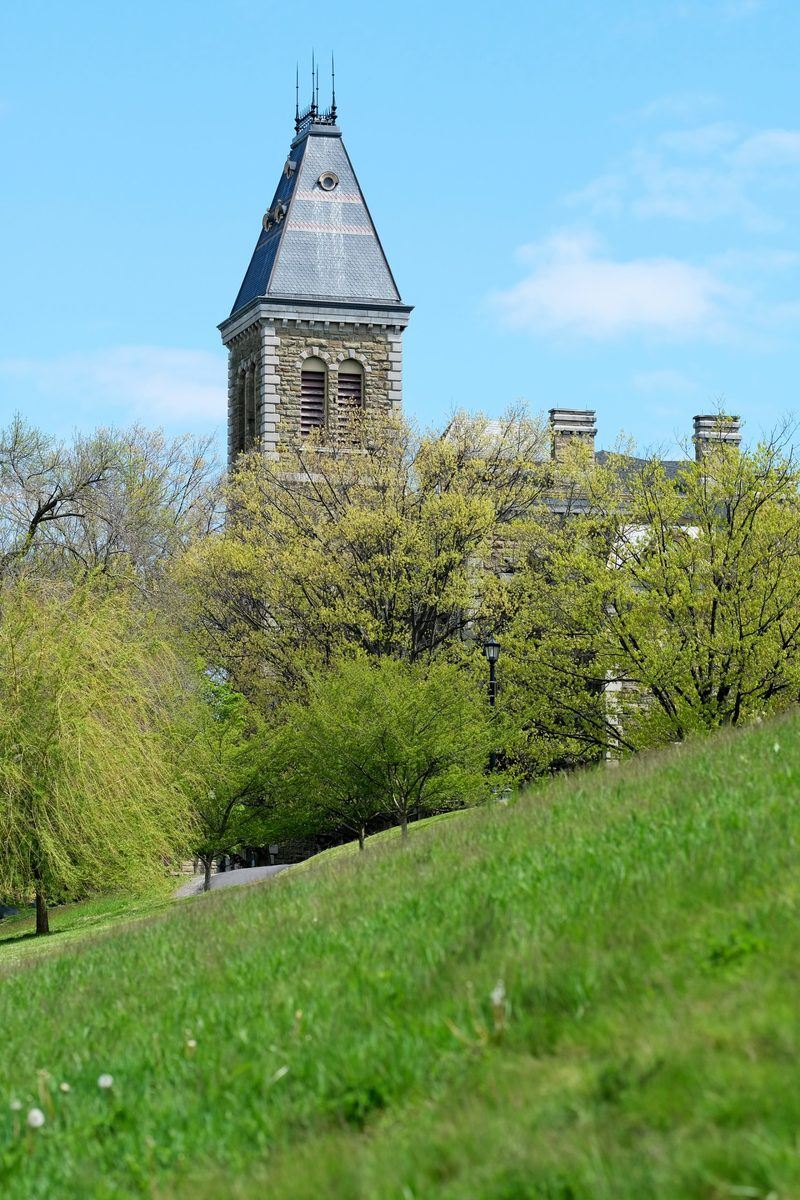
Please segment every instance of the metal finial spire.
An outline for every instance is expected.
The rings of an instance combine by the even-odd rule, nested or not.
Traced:
[[[304,135],[310,131],[313,126],[324,125],[331,126],[336,124],[335,65],[334,57],[331,53],[331,107],[324,110],[320,108],[320,66],[315,50],[311,51],[311,80],[312,86],[310,102],[306,107],[301,108],[299,100],[299,63],[296,70],[296,90],[295,131],[298,136]]]

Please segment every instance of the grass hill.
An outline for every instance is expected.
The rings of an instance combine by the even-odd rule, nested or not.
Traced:
[[[617,771],[596,771],[554,781],[510,806],[470,812],[419,831],[406,847],[391,839],[359,856],[342,855],[264,886],[213,894],[4,969],[0,950],[0,1003],[5,1101],[0,1116],[0,1194],[7,1200],[132,1197],[242,1200],[260,1195],[329,1200],[650,1200],[800,1197],[798,1051],[800,722],[795,718],[638,761]],[[18,1126],[31,1104],[45,1110],[45,1127],[27,1133]],[[100,1073],[113,1075],[113,1088],[97,1087]]]

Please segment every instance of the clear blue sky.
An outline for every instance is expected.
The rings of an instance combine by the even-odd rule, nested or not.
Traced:
[[[416,308],[406,337],[405,406],[424,423],[439,421],[455,405],[497,413],[521,397],[539,411],[554,405],[596,408],[605,445],[623,428],[642,443],[668,445],[720,401],[745,418],[751,435],[797,407],[800,366],[800,116],[798,0],[539,0],[528,3],[309,3],[294,6],[239,0],[139,0],[135,3],[48,0],[37,4],[5,4],[0,22],[0,421],[18,410],[53,432],[138,419],[175,431],[223,429],[225,360],[215,327],[229,312],[292,136],[295,60],[336,50],[339,107],[344,136],[403,295]]]

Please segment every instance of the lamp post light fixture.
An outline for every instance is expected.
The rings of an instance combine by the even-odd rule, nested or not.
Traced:
[[[495,706],[497,688],[496,681],[496,664],[500,653],[501,645],[491,633],[485,641],[483,647],[484,654],[489,664],[489,704],[493,710]],[[489,771],[494,771],[496,764],[496,750],[491,750],[489,758]]]

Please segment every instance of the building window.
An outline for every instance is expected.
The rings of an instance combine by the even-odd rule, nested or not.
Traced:
[[[301,374],[300,435],[306,437],[315,430],[323,429],[325,424],[326,392],[327,373],[325,364],[321,359],[311,357],[304,362]]]
[[[340,430],[344,431],[351,422],[353,416],[362,411],[364,403],[364,375],[363,368],[359,362],[353,359],[346,359],[340,364],[338,374],[337,407],[338,421]]]

